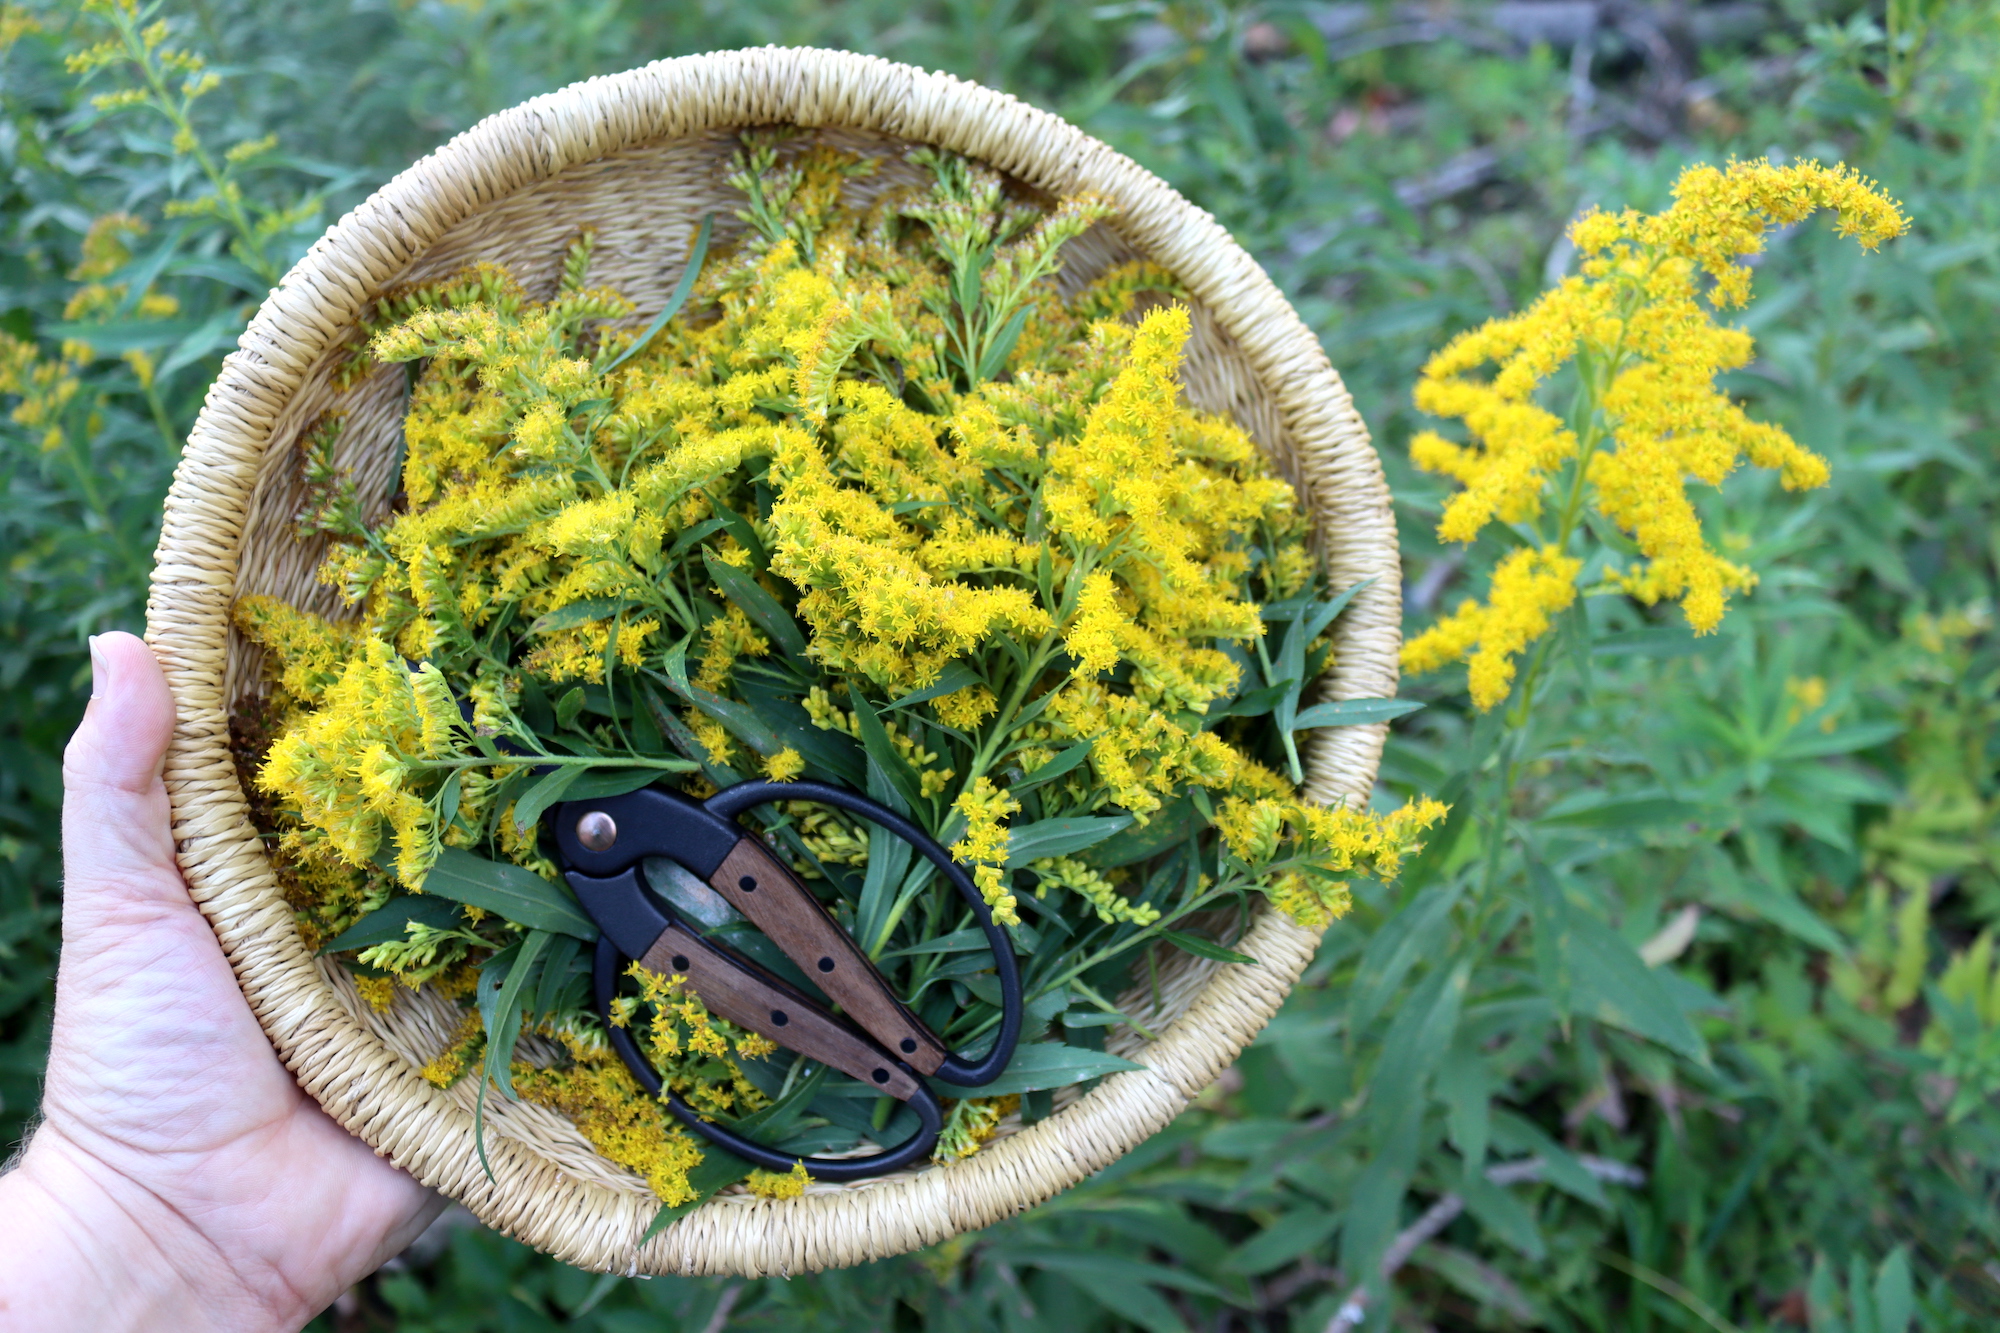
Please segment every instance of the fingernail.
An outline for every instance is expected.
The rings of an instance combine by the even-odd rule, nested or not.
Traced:
[[[104,694],[110,684],[110,671],[109,666],[100,649],[98,636],[89,636],[88,643],[92,668],[92,688],[91,699],[97,699]]]

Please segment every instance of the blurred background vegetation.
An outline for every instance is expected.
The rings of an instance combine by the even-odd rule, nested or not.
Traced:
[[[0,1137],[16,1139],[37,1098],[57,934],[59,753],[87,692],[85,634],[140,625],[161,496],[214,369],[271,283],[344,208],[449,135],[531,95],[660,56],[773,42],[843,47],[955,72],[1062,113],[1159,173],[1236,232],[1316,328],[1371,424],[1399,501],[1413,627],[1456,604],[1502,548],[1441,549],[1432,536],[1442,489],[1407,466],[1410,385],[1426,353],[1568,272],[1564,225],[1584,206],[1661,208],[1680,166],[1741,156],[1844,158],[1905,202],[1915,231],[1871,258],[1809,224],[1772,246],[1746,319],[1761,355],[1730,387],[1833,462],[1833,487],[1801,499],[1740,477],[1705,517],[1763,582],[1713,637],[1602,599],[1566,624],[1509,790],[1494,775],[1495,728],[1470,713],[1451,673],[1405,687],[1431,706],[1398,728],[1382,773],[1385,800],[1418,790],[1454,800],[1461,814],[1396,888],[1365,888],[1287,1008],[1195,1111],[1122,1163],[1020,1220],[870,1269],[766,1282],[598,1279],[468,1225],[440,1228],[320,1319],[327,1330],[1125,1329],[1974,1329],[2000,1317],[2000,981],[1987,932],[2000,925],[1994,601],[2000,558],[1994,438],[2000,366],[2000,8],[1948,0],[1569,0],[1305,4],[900,0],[173,0],[157,10],[191,62],[65,67],[116,31],[69,0],[0,5],[0,388],[0,800]],[[159,80],[151,107],[94,106],[147,69]]]

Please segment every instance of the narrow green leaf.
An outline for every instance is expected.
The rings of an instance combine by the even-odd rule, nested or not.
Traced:
[[[1687,801],[1661,796],[1646,796],[1605,798],[1589,792],[1559,802],[1536,819],[1534,823],[1543,828],[1578,829],[1628,829],[1665,827],[1699,821],[1707,812],[1703,807]]]
[[[999,1096],[1049,1088],[1059,1088],[1097,1076],[1145,1067],[1106,1053],[1056,1042],[1043,1042],[1020,1047],[1004,1072],[991,1083],[977,1088],[964,1088],[933,1079],[933,1085],[941,1096],[956,1098]]]
[[[992,380],[1004,369],[1023,329],[1031,308],[1023,305],[1012,314],[993,339],[981,361],[977,376],[980,381]]]
[[[1333,597],[1305,617],[1301,651],[1305,644],[1318,637],[1360,592],[1371,586],[1377,580],[1372,577],[1358,582]]]
[[[1133,825],[1135,821],[1131,815],[1047,819],[1009,830],[1007,869],[1017,869],[1036,859],[1068,855],[1094,846]]]
[[[1494,1184],[1481,1172],[1474,1172],[1463,1178],[1456,1187],[1472,1216],[1497,1239],[1514,1249],[1531,1262],[1540,1262],[1547,1257],[1548,1249],[1533,1214],[1514,1192]]]
[[[1357,699],[1317,704],[1297,714],[1292,723],[1293,731],[1299,731],[1336,726],[1363,725],[1387,721],[1418,711],[1426,705],[1416,701],[1384,699]]]
[[[580,765],[563,765],[537,779],[524,795],[515,804],[514,822],[518,831],[524,833],[529,831],[547,808],[562,799],[570,786],[580,779],[586,768]]]
[[[1190,799],[1183,796],[1156,812],[1145,826],[1135,825],[1091,847],[1087,862],[1100,869],[1111,869],[1148,860],[1171,847],[1181,844],[1207,826],[1208,822]]]
[[[565,889],[522,867],[485,860],[459,848],[445,848],[426,880],[425,893],[480,908],[531,929],[570,935],[585,942],[594,943],[600,931]]]
[[[709,502],[716,515],[716,519],[743,548],[749,552],[753,563],[759,573],[769,566],[769,554],[754,528],[747,519],[709,494]]]
[[[1915,1294],[1906,1246],[1898,1245],[1883,1261],[1877,1272],[1873,1286],[1877,1326],[1881,1333],[1906,1333],[1916,1314]]]
[[[177,342],[207,327],[203,320],[191,318],[169,320],[119,321],[101,324],[82,322],[57,322],[40,325],[36,331],[40,336],[54,340],[78,340],[86,342],[98,356],[116,356],[132,350],[146,350]]]
[[[442,930],[462,925],[458,903],[426,895],[398,895],[393,897],[381,907],[363,917],[320,948],[320,955],[366,949],[378,944],[401,940],[407,937],[407,925],[414,921]]]
[[[1308,1204],[1280,1214],[1271,1224],[1236,1248],[1221,1262],[1222,1271],[1250,1276],[1258,1276],[1281,1267],[1324,1244],[1339,1227],[1339,1214]]]
[[[711,551],[703,550],[703,560],[709,575],[728,597],[794,661],[803,665],[807,663],[807,641],[794,619],[748,572],[719,559]]]
[[[580,714],[586,700],[586,695],[582,685],[573,687],[559,698],[555,705],[555,714],[558,727],[566,729],[572,727]]]
[[[573,972],[582,952],[582,942],[567,934],[552,934],[542,968],[539,985],[530,1011],[536,1014],[549,1014],[555,1012],[561,993]]]
[[[1295,681],[1285,680],[1270,686],[1266,686],[1237,697],[1224,708],[1210,712],[1207,716],[1217,718],[1232,716],[1241,717],[1253,717],[1268,715],[1295,685]]]
[[[1700,1063],[1707,1063],[1706,1046],[1658,975],[1644,963],[1634,948],[1608,926],[1585,912],[1571,913],[1571,963],[1573,1011],[1645,1037]]]
[[[1611,1205],[1600,1183],[1582,1164],[1578,1158],[1529,1121],[1515,1113],[1496,1108],[1491,1113],[1492,1138],[1496,1146],[1506,1152],[1534,1156],[1543,1160],[1547,1181],[1578,1199],[1601,1209],[1609,1209]]]
[[[563,799],[567,801],[600,800],[627,794],[651,785],[663,776],[662,770],[655,768],[614,768],[592,769],[578,767],[583,776],[576,779],[564,792]]]
[[[612,597],[580,600],[538,617],[528,628],[530,634],[544,634],[567,630],[613,617],[623,610],[629,609],[638,604],[629,599]]]
[[[1688,628],[1661,627],[1642,629],[1604,636],[1591,645],[1591,653],[1598,657],[1641,656],[1658,659],[1702,655],[1718,646],[1719,640],[1714,637],[1698,637]]]
[[[1059,752],[1045,764],[1009,788],[1010,794],[1019,795],[1071,772],[1087,757],[1091,750],[1093,742],[1087,739],[1069,746]]]
[[[936,682],[907,694],[887,706],[891,709],[905,708],[951,693],[980,682],[982,678],[973,668],[963,662],[953,662],[944,667]]]
[[[1163,929],[1159,936],[1184,951],[1199,957],[1221,962],[1249,965],[1259,965],[1258,960],[1248,955],[1226,948],[1199,936],[1184,932]]]
[[[481,1005],[487,1036],[483,1077],[510,1098],[516,1096],[511,1077],[511,1055],[521,1027],[520,997],[527,984],[536,974],[537,965],[552,936],[544,930],[531,930],[524,938],[494,989],[495,993],[491,1008]],[[480,985],[483,1000],[490,983],[483,970]]]
[[[1419,959],[1436,953],[1449,926],[1449,914],[1459,895],[1455,888],[1440,887],[1424,891],[1406,907],[1387,920],[1370,939],[1349,992],[1348,1031],[1359,1035],[1376,1018]]]
[[[607,375],[643,349],[651,340],[682,308],[691,294],[704,264],[711,237],[714,214],[710,213],[704,216],[689,252],[682,276],[664,307],[634,342],[599,373]]]
[[[848,692],[865,751],[910,809],[920,808],[923,802],[919,779],[902,755],[898,752],[873,708],[857,686],[849,681]]]
[[[702,711],[718,721],[738,739],[756,753],[768,757],[785,747],[757,712],[744,705],[721,697],[691,683],[685,677],[684,664],[678,673],[663,677],[651,672]],[[670,674],[674,668],[670,660]]]

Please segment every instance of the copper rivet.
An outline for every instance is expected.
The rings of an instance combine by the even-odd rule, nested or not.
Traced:
[[[576,830],[578,839],[586,849],[596,852],[608,851],[615,844],[618,834],[617,827],[612,817],[602,811],[589,811],[578,819]]]

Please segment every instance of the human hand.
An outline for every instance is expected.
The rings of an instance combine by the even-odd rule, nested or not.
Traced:
[[[330,1120],[281,1064],[248,1007],[214,934],[190,897],[176,865],[162,763],[174,721],[174,704],[151,650],[132,634],[107,634],[92,641],[94,696],[65,753],[63,942],[41,1124],[15,1169],[0,1179],[0,1329],[298,1329],[354,1282],[403,1249],[442,1208],[442,1200]]]

